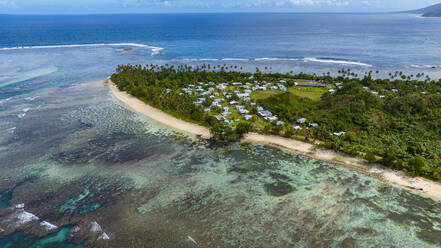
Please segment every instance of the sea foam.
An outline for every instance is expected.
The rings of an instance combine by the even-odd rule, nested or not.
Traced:
[[[58,226],[52,224],[46,221],[42,221],[40,224],[40,226],[44,227],[47,231],[49,231],[54,230],[58,228]]]
[[[335,64],[352,65],[357,66],[372,67],[372,65],[365,63],[353,61],[344,60],[328,59],[324,59],[312,57],[306,57],[308,58],[304,58],[303,61],[307,62],[326,63]]]

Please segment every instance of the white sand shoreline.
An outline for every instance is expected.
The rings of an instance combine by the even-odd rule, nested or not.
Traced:
[[[429,180],[421,177],[415,178],[410,177],[399,171],[394,171],[379,165],[374,165],[369,163],[363,159],[326,149],[315,149],[313,145],[308,143],[273,135],[265,135],[254,133],[249,133],[244,136],[242,142],[254,143],[267,145],[305,155],[315,159],[350,168],[369,175],[377,177],[387,182],[401,186],[423,195],[428,196],[441,201],[441,183]],[[200,136],[203,138],[210,138],[211,134],[208,128],[181,120],[170,115],[145,103],[133,96],[125,92],[121,91],[107,78],[106,83],[115,97],[122,102],[136,111],[153,120],[163,124],[173,129],[194,135]]]

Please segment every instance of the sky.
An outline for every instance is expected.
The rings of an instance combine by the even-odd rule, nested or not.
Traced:
[[[410,10],[424,7],[433,4],[440,3],[441,0],[67,0],[0,0],[0,14],[78,14],[101,13],[164,13],[187,12],[384,12]]]

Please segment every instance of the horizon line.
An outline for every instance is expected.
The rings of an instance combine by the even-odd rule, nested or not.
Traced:
[[[409,11],[366,11],[362,12],[354,11],[340,11],[332,12],[310,11],[255,11],[230,11],[226,12],[208,11],[200,12],[202,11],[197,11],[193,12],[189,11],[187,12],[137,12],[117,13],[113,12],[79,13],[0,13],[0,15],[19,16],[64,16],[99,15],[150,15],[173,14],[402,14],[409,13]]]

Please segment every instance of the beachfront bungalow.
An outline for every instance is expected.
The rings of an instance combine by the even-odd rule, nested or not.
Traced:
[[[297,119],[297,123],[300,124],[301,124],[305,123],[307,119],[305,118],[299,118],[301,119]]]
[[[219,115],[216,115],[215,118],[220,121],[223,121],[225,119],[224,116],[223,117],[220,113]]]
[[[276,125],[285,125],[285,122],[283,121],[277,121]]]
[[[342,131],[343,132],[337,132],[331,133],[331,135],[340,137],[341,136],[345,135],[346,132]]]

